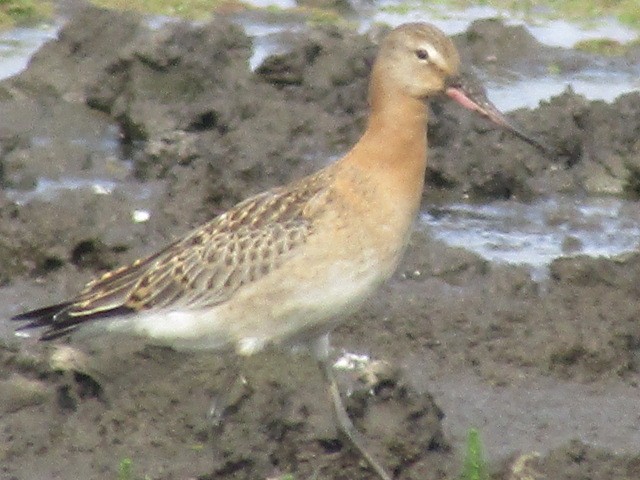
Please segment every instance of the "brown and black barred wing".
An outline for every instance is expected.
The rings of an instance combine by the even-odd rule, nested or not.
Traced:
[[[164,252],[159,253],[143,259],[137,260],[132,264],[106,273],[102,276],[88,284],[79,296],[72,300],[58,304],[28,311],[15,316],[10,320],[19,321],[27,321],[30,322],[18,328],[17,332],[41,327],[48,327],[40,336],[40,340],[51,340],[67,334],[78,327],[82,323],[97,319],[104,319],[116,316],[123,316],[136,312],[126,305],[123,299],[136,280],[138,275],[143,274],[154,260]],[[90,305],[86,303],[91,295],[96,300]],[[81,308],[85,306],[91,308]]]
[[[200,309],[214,306],[225,301],[238,289],[263,277],[276,268],[299,246],[305,242],[313,228],[310,211],[325,203],[321,197],[327,194],[320,186],[321,177],[304,183],[305,188],[295,187],[277,189],[252,197],[193,231],[187,236],[155,254],[110,272],[89,283],[77,297],[69,301],[17,315],[12,320],[30,321],[18,330],[47,327],[40,339],[49,340],[67,334],[87,322],[151,311]]]

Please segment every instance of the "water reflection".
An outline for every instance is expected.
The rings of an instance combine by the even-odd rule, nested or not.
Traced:
[[[483,205],[457,204],[434,207],[422,214],[421,219],[435,237],[451,245],[469,249],[491,261],[542,267],[559,257],[580,254],[595,256],[612,256],[638,249],[640,245],[640,210],[636,203],[614,198],[599,198],[579,199],[558,197],[527,204],[512,202],[495,202]]]
[[[22,71],[27,65],[29,58],[47,41],[57,37],[58,27],[54,25],[42,25],[32,28],[15,28],[0,33],[0,80],[14,75]]]

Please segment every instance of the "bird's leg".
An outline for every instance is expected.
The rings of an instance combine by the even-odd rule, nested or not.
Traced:
[[[329,339],[328,334],[318,339],[315,343],[313,351],[315,356],[319,363],[320,370],[327,385],[329,394],[331,399],[336,420],[339,430],[382,480],[392,480],[392,478],[367,450],[364,445],[364,440],[351,421],[344,406],[332,368],[328,360]]]
[[[242,373],[239,365],[240,361],[236,355],[232,354],[228,363],[226,368],[220,374],[223,378],[219,383],[218,390],[212,399],[211,404],[207,413],[207,418],[214,430],[222,425],[225,415],[230,411],[238,408],[239,404],[250,394],[250,388],[246,379]]]

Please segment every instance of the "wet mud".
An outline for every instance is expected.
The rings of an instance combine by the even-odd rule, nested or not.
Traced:
[[[252,41],[238,24],[222,16],[201,26],[177,22],[151,29],[141,17],[90,8],[77,10],[55,40],[41,47],[23,73],[0,84],[0,313],[5,320],[22,310],[66,299],[99,273],[152,252],[249,195],[302,176],[344,153],[362,133],[367,115],[366,84],[375,49],[375,35],[360,35],[336,26],[319,26],[291,36],[290,49],[251,70]],[[364,353],[389,365],[381,376],[351,370],[339,374],[348,410],[376,457],[399,479],[457,478],[462,466],[464,431],[475,426],[483,435],[493,477],[503,479],[640,479],[640,415],[636,412],[640,363],[640,251],[612,258],[566,257],[554,261],[542,281],[524,267],[492,263],[471,252],[436,241],[427,229],[417,228],[397,274],[360,310],[333,333],[334,350]],[[373,475],[337,434],[317,365],[304,353],[268,351],[242,361],[229,353],[179,352],[146,344],[143,340],[84,334],[48,344],[13,337],[14,324],[0,323],[0,479],[116,478],[123,459],[132,459],[135,478],[172,479],[268,479],[292,472],[296,478],[369,479]],[[544,152],[441,99],[432,102],[429,124],[430,155],[423,207],[444,201],[530,200],[554,196],[618,195],[635,201],[640,194],[640,93],[625,94],[611,104],[586,100],[569,90],[534,109],[519,109],[508,117],[547,147]],[[542,76],[550,59],[566,68],[605,60],[584,53],[542,46],[523,29],[492,20],[477,22],[455,38],[464,59],[482,79],[503,75],[506,68],[531,76]],[[48,189],[44,179],[81,185],[74,189]],[[142,221],[134,212],[148,212]]]

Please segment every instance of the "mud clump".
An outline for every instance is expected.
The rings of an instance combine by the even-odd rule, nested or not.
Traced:
[[[229,475],[233,472],[236,478],[257,478],[289,472],[306,477],[320,471],[329,478],[370,478],[372,473],[362,466],[357,454],[353,454],[337,433],[332,417],[328,394],[315,363],[309,359],[300,359],[299,367],[292,371],[290,367],[291,356],[283,355],[260,356],[242,362],[246,381],[231,408],[233,412],[223,419],[219,428],[215,471]],[[391,470],[408,478],[438,478],[446,471],[441,468],[435,469],[429,464],[434,459],[447,457],[449,449],[440,426],[442,414],[428,394],[419,394],[401,381],[388,383],[374,396],[361,384],[346,400],[346,406],[358,429],[365,433],[373,454]],[[247,442],[246,427],[254,423],[260,425],[251,442]]]
[[[203,478],[264,478],[289,472],[307,476],[319,471],[328,478],[370,479],[371,473],[341,439],[334,426],[329,396],[316,363],[307,356],[296,358],[295,368],[290,354],[267,352],[240,362],[232,355],[187,354],[160,347],[140,347],[139,342],[124,338],[106,350],[97,342],[90,341],[82,347],[90,353],[89,364],[80,369],[61,372],[59,364],[29,363],[25,354],[9,349],[0,350],[3,367],[20,366],[20,373],[0,383],[8,389],[2,397],[12,399],[5,408],[12,415],[3,419],[3,475],[33,473],[33,477],[59,472],[66,477],[98,478],[106,472],[115,473],[122,458],[132,458],[136,467],[153,478],[195,477]],[[399,379],[392,383],[387,382],[373,397],[363,383],[347,400],[346,405],[359,428],[364,431],[375,453],[403,478],[441,478],[445,471],[450,449],[440,427],[442,413],[427,393],[418,393]],[[227,406],[217,425],[205,415],[214,399]],[[46,451],[46,457],[34,462],[29,457]],[[32,408],[38,408],[42,413],[34,417]]]
[[[567,445],[553,450],[544,457],[535,452],[525,453],[517,456],[506,465],[498,478],[506,480],[525,480],[552,477],[559,480],[571,480],[579,478],[599,478],[633,479],[640,475],[640,457],[631,455],[617,457],[606,450],[592,447],[578,440],[573,440]]]

